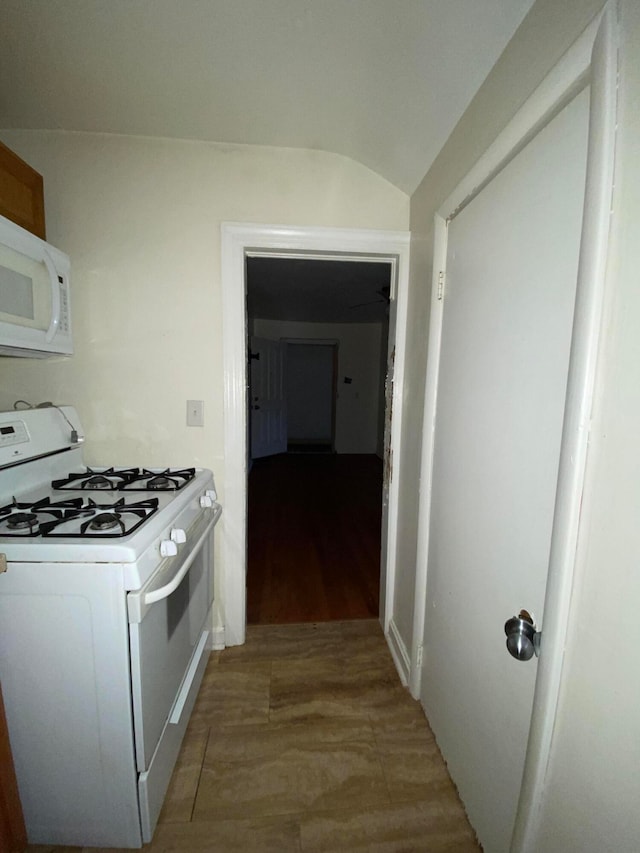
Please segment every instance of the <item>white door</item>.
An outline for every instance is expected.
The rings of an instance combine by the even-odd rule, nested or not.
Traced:
[[[287,343],[286,370],[287,432],[289,443],[318,444],[334,447],[335,374],[337,359],[337,344],[315,344],[311,340],[307,343]]]
[[[250,413],[251,459],[287,452],[287,427],[284,376],[285,345],[278,341],[252,337],[250,343],[250,396],[249,405]]]
[[[486,853],[505,853],[509,848],[521,784],[538,662],[519,662],[507,655],[503,625],[524,607],[541,623],[552,529],[577,276],[585,183],[589,92],[584,90],[511,161],[449,224],[441,355],[435,432],[423,675],[421,698],[454,781]]]

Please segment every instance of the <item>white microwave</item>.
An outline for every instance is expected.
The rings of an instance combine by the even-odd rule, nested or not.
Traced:
[[[0,215],[0,355],[34,357],[44,357],[56,355],[69,355],[73,353],[70,307],[70,262],[68,256],[6,218]]]

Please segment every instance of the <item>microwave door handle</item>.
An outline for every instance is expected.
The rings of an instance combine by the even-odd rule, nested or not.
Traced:
[[[51,320],[45,336],[46,343],[50,343],[55,336],[60,322],[61,304],[59,283],[56,269],[48,253],[45,248],[42,259],[49,274],[51,290]]]

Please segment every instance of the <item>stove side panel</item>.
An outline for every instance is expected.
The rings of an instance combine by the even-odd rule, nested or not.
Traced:
[[[10,737],[28,836],[30,843],[112,847],[138,847],[142,845],[134,754],[126,610],[121,566],[8,563],[8,571],[0,576],[0,675],[5,699]]]

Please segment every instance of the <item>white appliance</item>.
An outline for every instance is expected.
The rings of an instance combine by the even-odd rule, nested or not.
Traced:
[[[0,354],[15,356],[44,357],[55,355],[67,355],[73,352],[71,325],[69,280],[70,262],[66,255],[28,231],[0,215]]]
[[[208,657],[208,617],[213,603],[213,534],[221,509],[216,499],[212,472],[202,469],[87,468],[83,462],[81,425],[73,407],[50,407],[0,413],[0,676],[20,794],[30,843],[110,847],[138,847],[151,839]]]

